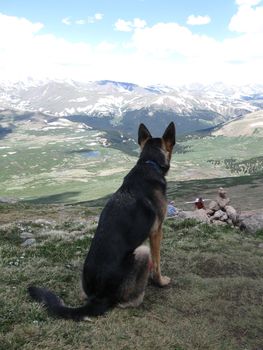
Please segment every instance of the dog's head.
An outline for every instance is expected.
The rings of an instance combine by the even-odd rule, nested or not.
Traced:
[[[162,137],[160,138],[153,138],[151,134],[144,124],[140,124],[138,132],[138,142],[141,148],[141,154],[140,159],[146,160],[150,160],[155,162],[163,169],[165,174],[169,170],[173,147],[174,147],[176,135],[175,125],[172,121],[166,129]]]

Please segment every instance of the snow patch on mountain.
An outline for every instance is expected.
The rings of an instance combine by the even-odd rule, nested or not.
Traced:
[[[58,117],[66,117],[74,115],[85,115],[93,117],[108,117],[113,118],[115,123],[119,123],[128,111],[147,110],[149,115],[157,110],[164,111],[168,110],[180,115],[186,115],[193,114],[197,111],[210,111],[221,115],[227,119],[258,110],[263,108],[263,85],[241,87],[227,86],[220,83],[209,85],[192,84],[188,86],[170,87],[160,85],[143,87],[130,83],[105,80],[101,81],[82,83],[71,80],[44,80],[36,81],[30,78],[22,82],[0,82],[0,108],[24,111],[37,111]]]

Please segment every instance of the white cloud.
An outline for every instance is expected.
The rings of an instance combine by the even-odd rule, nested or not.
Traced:
[[[108,42],[104,41],[100,43],[96,46],[96,49],[100,52],[109,52],[113,51],[116,47],[118,45],[114,44]]]
[[[217,43],[214,39],[207,36],[194,34],[187,28],[176,23],[159,23],[151,27],[147,27],[143,29],[137,29],[134,33],[132,39],[131,47],[133,47],[139,52],[145,54],[154,54],[162,57],[176,54],[186,58],[201,57],[204,53],[210,57],[212,52],[214,52],[217,47]]]
[[[102,20],[104,16],[102,13],[97,13],[93,16],[89,16],[87,19],[79,19],[72,21],[70,18],[70,17],[63,18],[61,22],[66,25],[72,25],[73,23],[79,25],[91,24],[96,22]]]
[[[253,6],[257,5],[262,1],[260,0],[236,0],[236,4],[240,6],[244,5]]]
[[[117,31],[128,32],[132,31],[132,22],[130,21],[126,21],[122,19],[118,19],[115,23],[115,28]]]
[[[232,31],[242,33],[256,33],[260,32],[263,33],[263,6],[252,7],[252,5],[260,4],[260,1],[254,0],[249,1],[247,0],[236,0],[239,5],[238,11],[232,18],[229,24],[229,29]]]
[[[153,74],[156,78],[161,71],[160,78],[166,77],[167,81],[206,81],[221,80],[231,82],[260,82],[263,78],[263,47],[262,48],[263,37],[261,32],[253,33],[253,35],[241,35],[220,41],[208,36],[195,34],[189,29],[176,23],[159,23],[154,26],[136,30],[133,34],[129,47],[134,49],[138,56],[149,62],[155,60],[156,67]],[[150,63],[143,72],[145,75],[150,66]]]
[[[144,28],[146,25],[146,21],[139,18],[135,18],[131,21],[127,21],[122,19],[118,19],[115,24],[115,30],[125,32],[130,32],[136,29]]]
[[[78,25],[82,25],[86,24],[86,21],[82,19],[78,19],[80,20],[76,20],[75,23]]]
[[[146,21],[139,18],[134,18],[133,23],[133,28],[137,29],[140,28],[144,28],[146,25],[147,24]]]
[[[0,13],[0,27],[1,37],[0,35],[1,41],[3,41],[8,42],[10,37],[11,40],[16,40],[16,37],[19,41],[20,40],[25,37],[31,37],[36,33],[42,29],[44,27],[42,23],[36,22],[38,23],[33,23],[28,20],[24,18],[18,18],[14,16],[8,16]],[[20,31],[17,31],[17,27],[19,27]]]
[[[98,50],[87,43],[73,43],[57,37],[51,34],[42,34],[41,30],[44,26],[40,23],[33,23],[28,20],[4,15],[0,13],[0,32],[6,34],[0,36],[0,77],[3,79],[20,79],[28,76],[32,76],[37,78],[50,77],[75,77],[80,76],[80,72],[86,69],[82,67],[87,67],[88,72],[94,65],[98,54]]]
[[[95,15],[91,16],[88,17],[87,22],[88,23],[96,23],[94,22],[99,21],[103,19],[104,15],[101,13],[96,13]]]
[[[126,43],[120,44],[113,42],[103,41],[95,45],[88,42],[73,43],[51,34],[42,34],[43,23],[33,23],[23,18],[13,17],[0,14],[0,32],[6,34],[0,36],[0,79],[20,79],[30,76],[37,78],[70,78],[88,81],[102,79],[121,80],[135,82],[143,84],[162,83],[174,85],[179,83],[220,81],[241,83],[242,82],[263,82],[263,76],[263,35],[260,28],[256,27],[254,32],[242,32],[227,39],[219,41],[209,36],[195,34],[188,28],[175,23],[158,23],[152,26],[147,26],[144,20],[134,19],[123,26],[131,29]],[[240,12],[239,5],[236,15]]]
[[[194,15],[190,15],[187,19],[187,24],[190,25],[202,25],[209,24],[211,22],[211,18],[210,17],[206,15],[207,16],[203,16],[197,15],[199,16]]]
[[[103,19],[104,15],[101,13],[96,13],[94,16],[95,19],[98,20],[98,21]]]
[[[63,18],[61,22],[66,25],[71,25],[72,23],[69,17],[65,17],[67,18]]]

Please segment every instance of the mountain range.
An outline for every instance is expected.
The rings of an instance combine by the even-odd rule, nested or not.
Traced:
[[[71,121],[83,123],[96,129],[106,130],[118,128],[119,131],[125,132],[134,136],[137,131],[138,123],[142,122],[150,126],[153,133],[158,133],[169,121],[175,121],[177,125],[177,132],[181,134],[210,128],[263,108],[263,85],[253,85],[240,87],[226,86],[221,83],[206,85],[193,84],[188,86],[172,87],[158,85],[154,86],[141,86],[131,83],[111,81],[107,80],[83,83],[70,80],[44,80],[40,81],[29,79],[27,81],[11,82],[4,81],[0,82],[0,109],[3,115],[6,111],[15,111],[23,114],[26,119],[27,114],[32,120],[32,113],[35,113],[35,119],[43,119],[47,116],[46,120],[53,122],[57,118],[65,118]]]

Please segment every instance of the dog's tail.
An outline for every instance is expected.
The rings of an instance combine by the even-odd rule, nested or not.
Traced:
[[[71,319],[77,321],[81,321],[90,316],[98,316],[103,314],[109,309],[114,305],[109,300],[105,298],[101,298],[91,297],[84,306],[73,308],[75,307],[68,307],[64,305],[62,300],[52,292],[47,289],[43,288],[33,287],[35,286],[29,286],[28,291],[30,295],[34,300],[43,304],[47,308],[48,312],[58,317],[66,319]]]

